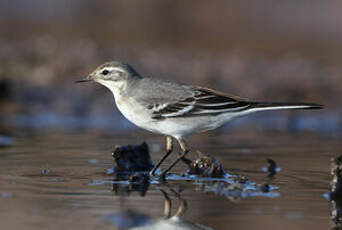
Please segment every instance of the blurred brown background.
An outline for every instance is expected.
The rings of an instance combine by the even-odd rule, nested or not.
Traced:
[[[5,122],[12,121],[16,124],[41,127],[45,125],[66,126],[78,126],[90,125],[104,127],[119,117],[117,110],[113,108],[113,100],[109,91],[100,86],[76,85],[72,82],[87,74],[98,65],[109,60],[119,60],[129,62],[142,74],[210,87],[255,100],[276,101],[303,101],[320,103],[326,105],[326,110],[302,115],[314,117],[314,125],[321,128],[329,126],[328,131],[341,131],[340,110],[342,93],[341,81],[342,67],[342,29],[342,1],[320,1],[316,0],[296,1],[195,1],[137,1],[45,0],[28,1],[22,0],[0,0],[0,47],[1,113]],[[115,126],[126,127],[126,123]]]

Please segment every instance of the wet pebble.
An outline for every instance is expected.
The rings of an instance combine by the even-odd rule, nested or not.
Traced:
[[[48,175],[50,171],[47,169],[42,169],[41,171],[42,175]]]

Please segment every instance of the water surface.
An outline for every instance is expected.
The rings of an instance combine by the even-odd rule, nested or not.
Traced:
[[[113,191],[112,176],[106,173],[112,166],[111,148],[116,144],[140,144],[144,139],[149,145],[154,161],[161,157],[164,141],[161,137],[144,132],[124,133],[91,132],[65,133],[56,133],[49,131],[44,133],[26,135],[25,133],[14,139],[13,146],[0,148],[0,221],[3,229],[124,229],[144,226],[147,230],[157,225],[162,229],[169,224],[184,229],[201,229],[198,224],[215,229],[330,229],[330,205],[323,195],[328,189],[330,177],[329,172],[330,158],[338,154],[341,147],[337,140],[308,133],[294,135],[276,132],[251,132],[233,131],[228,134],[218,132],[193,136],[188,141],[193,148],[216,157],[229,173],[244,175],[258,184],[267,183],[278,188],[272,191],[279,195],[273,196],[230,197],[220,193],[220,185],[213,183],[202,183],[194,181],[171,181],[165,184],[151,184],[145,193],[134,191],[129,192],[129,186]],[[165,197],[169,197],[172,203],[171,216],[175,214],[182,202],[186,202],[188,208],[181,217],[163,218]],[[261,168],[267,164],[265,158],[273,158],[282,169],[274,178],[269,178]],[[185,166],[179,165],[173,172],[180,173],[185,171]],[[195,158],[196,154],[192,152],[191,157]]]

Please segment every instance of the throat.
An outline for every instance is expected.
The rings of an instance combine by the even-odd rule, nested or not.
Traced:
[[[115,82],[99,80],[98,83],[102,84],[104,86],[109,89],[112,93],[116,101],[120,100],[122,93],[124,92],[125,86],[124,82]]]
[[[114,88],[110,88],[111,93],[112,91],[113,96],[116,101],[120,101],[121,95],[122,94],[120,89]]]

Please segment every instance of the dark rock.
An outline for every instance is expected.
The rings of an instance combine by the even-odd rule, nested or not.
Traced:
[[[264,167],[263,170],[264,172],[268,173],[267,177],[272,178],[274,176],[281,170],[277,165],[275,161],[269,158],[267,158],[266,161],[267,161],[269,165]]]
[[[265,193],[268,193],[270,190],[270,185],[265,183],[266,184],[262,184],[260,187],[260,190]]]
[[[115,148],[112,153],[115,163],[115,171],[118,172],[132,172],[145,171],[149,171],[153,168],[153,164],[150,156],[149,151],[148,145],[144,142],[140,145],[135,145],[119,146],[115,146]]]
[[[340,156],[332,160],[331,169],[331,173],[333,177],[330,183],[330,186],[328,194],[331,210],[331,229],[342,229],[342,176],[342,156]]]
[[[195,175],[203,177],[207,177],[220,178],[224,177],[225,173],[225,171],[221,163],[216,160],[215,158],[208,156],[205,155],[199,152],[198,151],[199,156],[200,157],[195,160],[191,161],[189,165],[189,170],[188,168],[187,174],[191,175]]]
[[[329,188],[330,193],[330,197],[335,200],[337,199],[341,199],[342,201],[342,156],[340,156],[332,160],[331,170],[331,174],[333,177],[330,183],[330,190]]]

